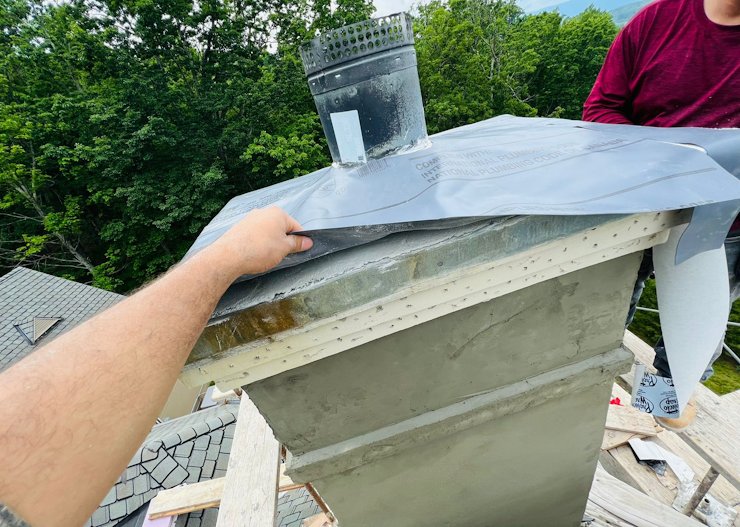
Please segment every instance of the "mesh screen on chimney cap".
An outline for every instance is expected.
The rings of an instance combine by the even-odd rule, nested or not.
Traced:
[[[406,45],[413,45],[414,41],[413,26],[411,16],[404,12],[367,20],[324,32],[317,37],[302,44],[300,51],[305,71],[307,75],[334,65],[353,60],[385,50]]]

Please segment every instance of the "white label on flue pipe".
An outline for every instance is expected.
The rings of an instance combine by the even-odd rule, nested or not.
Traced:
[[[357,110],[331,113],[330,116],[340,157],[341,163],[365,163],[366,159],[364,143],[359,117]]]

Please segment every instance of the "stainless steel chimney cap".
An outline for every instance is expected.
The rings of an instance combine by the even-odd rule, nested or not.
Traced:
[[[330,30],[309,41],[302,43],[300,51],[306,75],[308,75],[350,61],[379,52],[402,46],[413,45],[414,39],[412,18],[408,13],[402,12],[387,16],[371,19],[342,27],[335,30]]]

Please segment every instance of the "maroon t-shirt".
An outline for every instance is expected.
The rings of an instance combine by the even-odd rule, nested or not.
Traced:
[[[590,95],[584,105],[583,120],[607,123],[633,124],[662,127],[684,127],[688,126],[712,128],[740,127],[740,26],[723,26],[710,21],[705,14],[703,0],[659,0],[642,9],[621,31],[612,45]]]

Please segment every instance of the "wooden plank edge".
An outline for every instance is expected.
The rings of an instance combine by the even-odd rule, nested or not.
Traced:
[[[153,520],[165,517],[192,512],[212,507],[219,507],[224,486],[225,478],[217,478],[192,484],[172,488],[160,491],[150,502],[147,516]]]
[[[153,520],[165,517],[194,512],[201,510],[220,506],[223,489],[223,482],[218,490],[218,496],[208,501],[198,501],[194,503],[185,505],[185,504],[172,507],[167,507],[157,506],[154,512],[148,512],[147,517]],[[306,485],[299,483],[295,483],[287,477],[287,481],[282,481],[278,489],[278,493],[286,492],[302,488]],[[191,485],[169,489],[160,492],[158,496],[164,492],[174,491],[211,481],[206,481]],[[218,478],[218,480],[224,480],[224,478]],[[152,501],[156,500],[156,496]]]
[[[179,515],[206,509],[220,506],[221,498],[219,498],[209,502],[200,502],[196,504],[189,505],[185,505],[150,514],[149,514],[148,518],[152,520]]]
[[[252,402],[244,392],[241,398],[239,413],[228,463],[221,503],[216,525],[218,527],[266,527],[274,523],[277,503],[277,493],[280,464],[280,446],[268,424]]]
[[[642,438],[647,437],[637,433],[636,433],[606,429],[602,441],[601,450],[609,450],[620,446],[627,443],[632,438]]]
[[[323,512],[316,515],[310,517],[303,520],[302,527],[333,527],[337,524],[325,513]]]
[[[656,425],[653,417],[630,406],[614,405],[610,404],[609,406],[605,428],[618,431],[627,432],[649,436],[653,436],[657,435]]]
[[[673,527],[698,527],[703,525],[695,520],[683,515],[669,506],[659,502],[625,484],[607,473],[602,466],[598,465],[589,496],[589,500],[610,513],[638,527],[665,527],[669,525]]]

